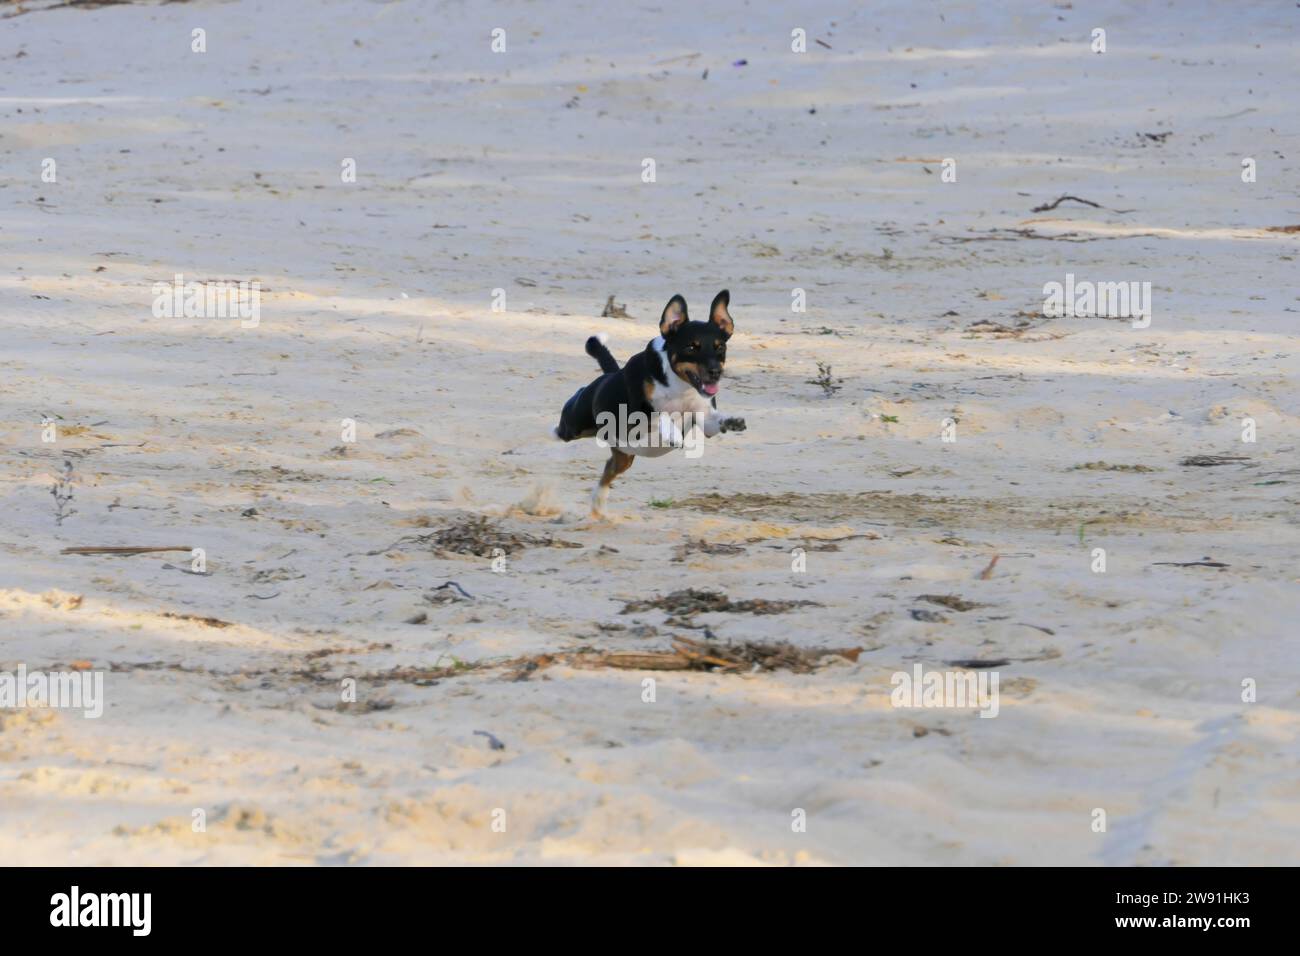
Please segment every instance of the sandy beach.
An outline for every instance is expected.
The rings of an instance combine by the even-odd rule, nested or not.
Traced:
[[[0,3],[0,670],[103,675],[103,716],[55,706],[0,707],[0,857],[14,864],[1033,865],[1293,865],[1300,842],[1300,357],[1299,26],[1294,5],[1090,3],[654,4],[235,0],[96,8]],[[564,401],[598,371],[582,343],[602,331],[620,361],[644,348],[674,292],[700,317],[723,287],[736,325],[717,405],[749,427],[709,440],[701,456],[638,461],[614,486],[605,521],[587,513],[603,450],[549,437]],[[998,674],[997,716],[969,707],[896,707],[890,692],[915,669]],[[1044,315],[1045,285],[1149,282],[1149,316]],[[257,321],[157,308],[176,276],[197,284],[257,282]],[[63,551],[107,547],[178,548],[127,555]]]

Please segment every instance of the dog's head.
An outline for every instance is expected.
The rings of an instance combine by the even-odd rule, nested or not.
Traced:
[[[728,311],[729,292],[723,289],[714,299],[710,308],[708,321],[691,321],[688,316],[687,305],[682,295],[676,295],[669,301],[662,314],[659,325],[671,371],[706,397],[716,396],[726,357],[726,344],[734,329],[733,321]]]

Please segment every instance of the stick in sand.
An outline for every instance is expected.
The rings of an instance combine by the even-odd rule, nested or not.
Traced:
[[[83,555],[110,554],[129,556],[147,553],[177,551],[193,552],[194,548],[188,547],[126,547],[104,546],[86,546],[82,547],[72,547],[62,549],[61,554]]]

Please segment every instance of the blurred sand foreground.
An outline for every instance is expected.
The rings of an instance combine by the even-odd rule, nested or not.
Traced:
[[[1300,835],[1297,467],[1297,22],[1289,5],[997,4],[716,4],[458,3],[268,0],[76,9],[0,3],[0,334],[0,479],[0,669],[104,674],[103,716],[45,707],[0,709],[0,858],[12,863],[1293,864]],[[641,461],[614,487],[608,524],[585,515],[602,452],[546,439],[563,401],[596,372],[582,340],[604,330],[620,360],[643,347],[668,296],[683,292],[698,318],[723,286],[737,326],[719,406],[748,420],[748,432],[712,440],[701,458]],[[779,669],[649,670],[628,656],[667,652],[679,638],[742,650],[751,641],[854,650]],[[973,660],[999,676],[999,709],[892,707],[891,674],[966,669]],[[153,287],[174,277],[260,282],[259,322],[153,314]],[[1150,281],[1153,320],[1042,317],[1044,284]],[[68,546],[202,547],[205,574],[184,553],[61,555]],[[646,604],[690,587],[723,595],[661,607]],[[610,294],[632,317],[599,317]]]

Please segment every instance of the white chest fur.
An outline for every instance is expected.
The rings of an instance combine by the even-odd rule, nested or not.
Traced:
[[[663,373],[669,383],[666,387],[657,381],[651,397],[651,404],[654,411],[662,413],[692,413],[700,418],[708,416],[712,410],[711,402],[690,384],[679,377],[671,369],[665,349],[662,337],[658,337],[652,342],[652,347],[660,362]]]
[[[651,430],[642,442],[620,444],[619,450],[635,455],[654,457],[665,455],[684,446],[686,441],[683,431],[692,432],[698,423],[710,419],[713,412],[711,401],[671,371],[662,338],[658,337],[651,343],[668,384],[664,385],[656,381],[650,400],[655,420],[650,424]],[[692,437],[702,437],[696,429]]]

